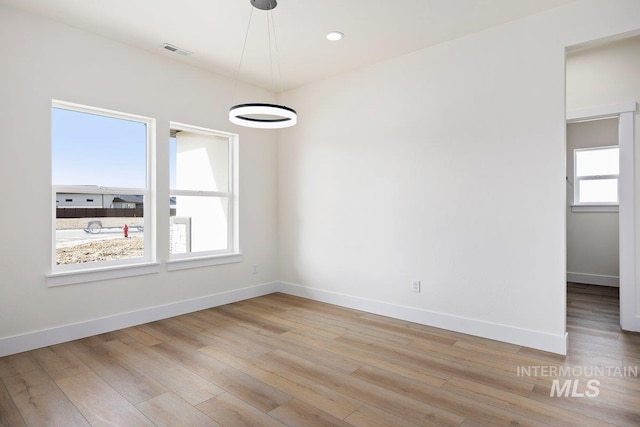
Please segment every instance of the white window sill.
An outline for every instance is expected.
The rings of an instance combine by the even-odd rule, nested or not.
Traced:
[[[99,268],[53,272],[47,275],[47,285],[51,287],[113,279],[141,275],[152,274],[160,272],[160,263],[156,262],[144,262],[140,263],[105,267]]]
[[[619,205],[599,205],[593,204],[595,205],[571,205],[572,212],[619,212]]]
[[[167,271],[173,271],[203,267],[242,262],[242,253],[228,253],[228,254],[197,256],[190,256],[182,258],[175,258],[167,261]]]

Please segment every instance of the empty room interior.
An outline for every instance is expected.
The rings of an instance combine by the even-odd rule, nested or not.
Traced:
[[[0,176],[5,184],[0,215],[0,426],[357,426],[640,425],[640,168],[640,0],[412,0],[355,2],[298,0],[80,1],[0,0],[2,149]]]

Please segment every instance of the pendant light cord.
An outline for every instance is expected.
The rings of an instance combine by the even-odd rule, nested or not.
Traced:
[[[269,56],[270,64],[270,84],[273,89],[273,59],[272,55],[271,34],[271,23],[269,17],[271,13],[271,10],[268,10],[266,15],[267,21],[268,43]]]
[[[270,10],[269,13],[271,19],[274,37],[274,42],[276,57],[276,61],[278,69],[278,76],[281,96],[282,96],[284,91],[283,89],[281,69],[280,64],[279,57],[279,53],[276,34],[275,23],[273,15],[272,10]]]
[[[254,7],[251,7],[249,19],[246,32],[244,41],[241,53],[240,59],[236,73],[234,82],[234,86],[232,94],[232,104],[234,104],[237,87],[243,59],[247,42],[252,19],[253,11]]]

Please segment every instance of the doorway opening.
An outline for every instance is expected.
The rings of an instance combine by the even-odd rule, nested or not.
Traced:
[[[566,156],[566,197],[567,201],[566,216],[567,273],[567,282],[594,285],[619,287],[619,232],[618,193],[619,171],[618,117],[567,123],[566,130],[567,151]]]
[[[634,211],[635,198],[634,193],[634,113],[636,109],[636,102],[574,111],[567,114],[567,148],[575,151],[573,137],[581,135],[587,145],[612,146],[617,142],[619,153],[619,170],[617,186],[619,205],[617,218],[610,216],[615,207],[611,204],[608,215],[588,218],[592,221],[571,221],[570,216],[581,210],[579,204],[575,204],[576,185],[575,178],[567,177],[567,183],[574,195],[567,195],[568,199],[575,201],[568,210],[567,229],[567,246],[584,244],[584,239],[580,241],[579,229],[591,225],[592,231],[595,223],[602,230],[610,230],[617,225],[617,236],[608,236],[609,246],[617,241],[618,257],[618,281],[614,275],[598,274],[587,274],[568,271],[566,281],[588,283],[609,286],[619,284],[620,318],[621,329],[635,331],[639,330],[635,310],[636,293],[635,286],[635,249],[634,238],[635,234]],[[595,258],[602,267],[611,269],[611,262],[617,258],[595,253],[595,257],[580,261],[593,264]],[[567,172],[576,177],[576,156],[568,163]],[[591,214],[605,214],[605,205],[593,206]],[[604,253],[611,255],[612,248],[605,245]],[[612,125],[617,141],[610,139]],[[573,268],[569,262],[573,257],[568,256],[568,269]],[[588,206],[581,207],[588,210]]]

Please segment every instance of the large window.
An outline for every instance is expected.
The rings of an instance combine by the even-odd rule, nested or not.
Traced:
[[[53,255],[52,273],[85,271],[144,263],[152,260],[153,248],[152,236],[150,232],[151,216],[149,163],[153,120],[141,117],[62,102],[54,101],[52,107],[52,190],[54,218]]]
[[[237,195],[235,175],[235,166],[237,139],[235,135],[177,123],[170,123],[170,259],[174,261],[225,255],[237,253]]]
[[[574,205],[617,205],[619,202],[618,192],[619,170],[619,148],[616,146],[579,149],[574,150]]]

